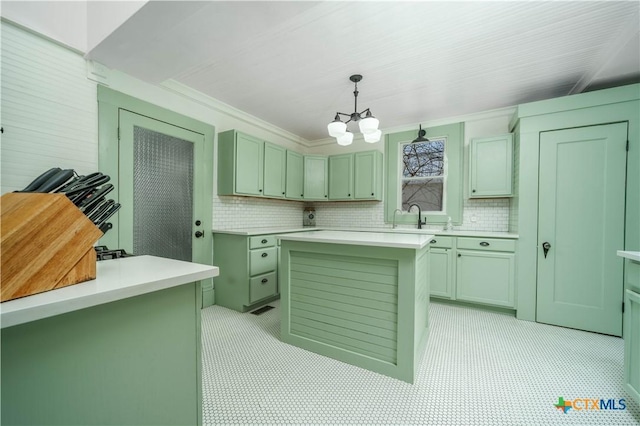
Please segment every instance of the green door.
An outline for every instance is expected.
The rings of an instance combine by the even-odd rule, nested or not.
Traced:
[[[303,156],[293,151],[286,150],[286,198],[293,199],[303,199]]]
[[[265,142],[264,149],[264,196],[283,198],[285,196],[286,162],[286,151],[284,148]]]
[[[235,157],[236,161],[235,180],[236,183],[235,192],[240,194],[255,195],[262,195],[263,187],[263,167],[264,141],[258,139],[238,132],[236,135]]]
[[[348,200],[353,198],[353,154],[329,156],[329,199],[334,200]]]
[[[622,332],[623,259],[615,255],[624,245],[626,155],[627,123],[613,124],[544,132],[540,136],[538,254],[537,301],[537,321],[545,323],[619,336]]]
[[[119,110],[120,141],[119,148],[118,198],[121,205],[117,230],[120,248],[137,255],[151,255],[211,265],[211,248],[212,240],[206,206],[211,202],[212,194],[205,193],[205,179],[210,178],[211,167],[207,164],[204,143],[204,135],[160,121],[124,110]]]
[[[304,156],[304,200],[327,200],[328,196],[328,182],[327,178],[328,170],[328,164],[327,157],[319,156]]]

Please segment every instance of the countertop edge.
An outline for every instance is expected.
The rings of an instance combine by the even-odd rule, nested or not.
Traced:
[[[419,230],[411,228],[406,229],[402,228],[351,228],[329,227],[305,227],[277,228],[269,227],[263,228],[229,229],[213,229],[212,234],[228,234],[245,236],[268,235],[302,232],[330,230],[332,231],[365,232],[401,233],[423,235],[460,237],[481,238],[490,238],[519,239],[519,234],[507,232],[465,230],[447,231],[432,229],[427,229]]]
[[[397,241],[377,241],[369,239],[358,239],[356,238],[344,239],[315,234],[299,233],[278,235],[279,240],[319,243],[366,246],[388,248],[422,249],[428,245],[433,236],[429,234],[401,234],[414,236],[424,240],[418,243],[407,241],[401,241],[399,236]],[[366,232],[369,234],[383,234],[385,233]],[[346,233],[349,231],[336,231]]]
[[[633,251],[617,250],[617,255],[624,258],[629,259],[633,261],[640,262],[640,251]]]
[[[136,256],[136,257],[108,260],[100,262],[110,262],[126,260],[135,264],[136,259],[147,260],[151,258],[159,259],[163,261],[178,262],[192,271],[185,272],[169,273],[154,277],[148,281],[133,283],[129,286],[99,289],[94,289],[99,278],[103,286],[108,287],[109,280],[118,280],[118,276],[111,277],[98,275],[96,279],[14,300],[7,301],[0,304],[0,328],[6,328],[58,315],[134,297],[186,284],[192,282],[214,277],[219,275],[219,267],[150,256]],[[99,268],[97,274],[100,274]]]

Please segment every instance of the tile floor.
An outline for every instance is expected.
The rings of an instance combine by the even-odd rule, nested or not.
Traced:
[[[511,316],[446,304],[430,303],[431,326],[428,344],[414,385],[409,384],[328,358],[282,343],[279,339],[279,306],[261,315],[241,314],[216,305],[202,310],[203,360],[203,424],[315,424],[530,425],[640,425],[640,407],[632,402],[622,387],[623,341],[618,338],[518,320]],[[554,407],[560,396],[569,401],[580,398],[597,399],[626,399],[626,410],[569,410],[566,414]]]

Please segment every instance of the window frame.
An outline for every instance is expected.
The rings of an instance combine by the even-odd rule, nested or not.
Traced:
[[[453,123],[453,124],[424,128],[427,138],[445,138],[446,185],[443,203],[444,212],[423,212],[422,216],[426,223],[431,225],[446,224],[449,216],[454,225],[460,225],[462,221],[463,189],[463,161],[464,123]],[[411,142],[418,133],[414,130],[385,135],[385,148],[386,166],[385,171],[386,191],[384,204],[385,218],[385,223],[392,223],[395,209],[401,208],[401,194],[399,194],[400,172],[401,146]],[[417,212],[413,212],[395,216],[397,224],[417,224]]]
[[[443,163],[443,174],[438,176],[431,176],[407,178],[403,178],[403,168],[399,163],[398,172],[398,178],[397,185],[398,187],[396,204],[402,211],[402,182],[409,180],[421,181],[441,179],[443,184],[442,211],[423,211],[423,213],[436,214],[445,214],[447,209],[446,203],[448,198],[446,189],[448,184],[447,175],[449,171],[446,148],[449,143],[447,137],[443,136],[433,137],[432,140],[441,140],[444,142]],[[398,162],[404,155],[404,147],[412,144],[412,142],[400,142],[398,145]],[[418,142],[422,144],[427,142]]]

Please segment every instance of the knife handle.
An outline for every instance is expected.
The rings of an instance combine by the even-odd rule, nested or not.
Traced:
[[[22,190],[16,192],[30,192],[34,191],[39,187],[58,173],[62,170],[57,167],[48,170],[41,174]]]
[[[73,176],[75,172],[71,169],[66,169],[60,171],[37,188],[34,192],[45,193],[50,192],[59,187],[69,180]]]

